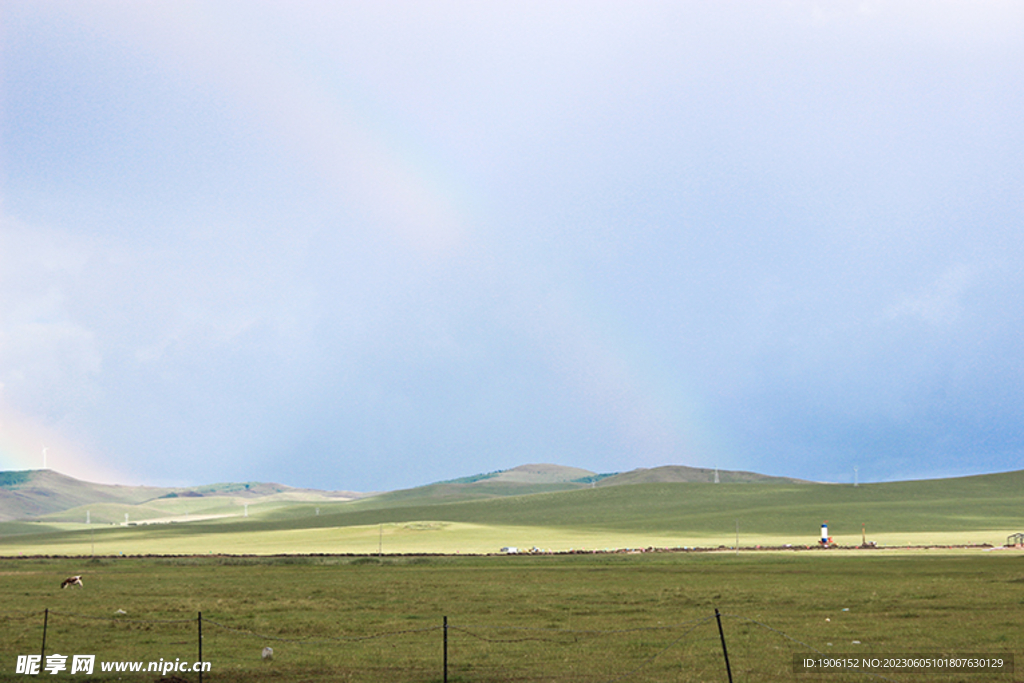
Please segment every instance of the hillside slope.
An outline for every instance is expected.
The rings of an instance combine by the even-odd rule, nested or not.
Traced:
[[[1009,533],[1024,530],[1024,471],[961,478],[854,485],[847,484],[651,483],[597,487],[551,493],[456,501],[392,500],[388,506],[367,507],[380,501],[269,503],[250,504],[249,517],[236,513],[182,523],[118,525],[0,522],[0,554],[92,554],[94,541],[97,553],[317,553],[377,553],[383,541],[390,552],[492,552],[505,545],[553,548],[723,546],[740,537],[744,545],[816,545],[820,523],[827,521],[830,533],[847,545],[860,544],[862,527],[868,539],[891,545],[972,543],[1002,543]],[[204,498],[185,498],[175,503],[206,504]],[[169,505],[174,499],[163,499],[140,506]]]
[[[364,494],[348,492],[331,492],[292,488],[279,484],[254,482],[218,484],[181,488],[109,485],[83,481],[52,470],[10,471],[0,472],[0,521],[36,518],[88,505],[105,504],[135,506],[163,498],[193,498],[229,496],[256,499],[273,498],[279,500],[312,498],[342,501],[357,498]]]
[[[55,512],[89,503],[116,503],[134,505],[171,493],[173,489],[153,487],[105,485],[82,481],[48,469],[8,472],[0,472],[0,521],[29,518]]]
[[[1014,472],[947,479],[853,485],[800,483],[757,486],[746,484],[666,483],[625,485],[543,494],[428,504],[421,501],[387,507],[368,507],[375,499],[348,504],[319,516],[297,516],[287,510],[277,510],[250,524],[261,529],[337,527],[433,521],[528,527],[566,528],[701,534],[727,532],[739,524],[744,533],[814,535],[822,521],[828,520],[837,533],[859,533],[863,524],[869,533],[909,531],[919,532],[976,529],[1024,528],[1024,470]]]
[[[568,492],[583,489],[639,484],[670,483],[712,483],[715,479],[715,469],[680,466],[665,466],[647,469],[642,468],[622,473],[598,474],[584,469],[550,464],[528,464],[507,470],[475,475],[413,488],[384,493],[360,501],[352,507],[366,510],[461,502],[546,493]],[[808,483],[801,480],[742,471],[718,470],[719,481],[724,484],[799,484]]]
[[[581,479],[592,477],[595,473],[584,469],[544,463],[537,464],[526,464],[498,473],[494,479],[498,481],[540,484],[541,483],[568,483],[577,482]]]
[[[364,499],[356,508],[371,509],[489,499],[629,484],[714,481],[715,469],[667,466],[613,474],[597,474],[585,469],[545,463],[533,463],[509,469],[378,494],[293,488],[282,484],[257,482],[223,483],[181,488],[107,485],[78,480],[51,470],[0,472],[0,521],[40,518],[46,516],[52,520],[77,519],[84,516],[79,507],[102,504],[133,506],[161,498],[186,498],[233,497],[264,501],[343,501]],[[717,473],[722,483],[795,483],[795,480],[752,473],[721,470]],[[119,510],[118,518],[128,511],[132,519],[152,518],[154,512]],[[65,510],[73,514],[54,517]]]
[[[803,480],[765,475],[744,471],[717,470],[713,468],[697,468],[685,466],[663,466],[649,469],[642,468],[601,478],[596,484],[600,486],[611,486],[629,484],[654,483],[713,483],[717,472],[719,483],[769,483],[778,484],[809,483]]]
[[[526,464],[511,469],[473,475],[411,488],[377,494],[359,502],[356,506],[362,509],[379,509],[397,506],[428,505],[445,502],[467,501],[574,490],[588,486],[585,482],[602,476],[584,469],[550,464]]]

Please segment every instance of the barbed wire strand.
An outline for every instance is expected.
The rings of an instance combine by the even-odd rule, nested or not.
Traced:
[[[828,657],[828,654],[804,642],[799,640],[780,630],[751,618],[738,615],[734,615],[722,613],[720,616],[738,619],[752,623],[762,628],[769,630],[822,656]],[[863,671],[849,672],[847,673],[858,673],[892,683],[899,683],[874,672]]]
[[[534,631],[559,632],[578,634],[598,634],[598,635],[661,630],[670,630],[687,626],[705,619],[700,618],[692,620],[668,625],[642,627],[636,627],[621,629],[573,629],[549,627],[504,626],[494,625],[455,625],[449,624],[449,628],[456,627],[462,629],[484,629]]]
[[[36,611],[26,611],[24,612],[17,612],[5,613],[1,615],[5,622],[15,619],[29,619],[38,617],[42,612]]]
[[[528,637],[522,638],[490,638],[474,633],[470,629],[479,630],[488,629],[510,631],[529,631],[571,635],[574,636],[574,642],[578,642],[575,637],[581,635],[598,636],[661,630],[671,630],[699,623],[707,618],[701,618],[676,624],[651,627],[638,627],[623,629],[602,630],[598,629],[571,629],[548,627],[520,627],[489,625],[473,625],[467,626],[448,624],[449,630],[458,630],[472,637],[485,642],[502,643],[511,643],[532,641],[545,642],[564,642],[553,638]]]
[[[56,611],[51,609],[48,614],[52,615],[93,620],[103,620],[127,623],[149,623],[160,624],[183,623],[192,623],[196,622],[196,618],[175,619],[144,619],[128,618],[122,615],[104,616],[98,616],[86,615],[68,612]]]
[[[535,642],[548,642],[564,644],[569,644],[564,641],[553,638],[535,637],[529,637],[510,639],[488,638],[474,633],[468,630],[464,627],[460,627],[449,624],[448,631],[460,631],[468,636],[484,642],[493,643],[504,643]]]
[[[616,683],[636,674],[670,649],[677,646],[700,625],[711,620],[714,616],[710,616],[678,624],[674,626],[609,630],[605,631],[595,630],[553,629],[522,627],[478,626],[472,628],[492,628],[506,630],[530,630],[580,634],[617,634],[642,631],[661,630],[690,626],[687,630],[657,652],[643,660],[640,664],[631,670],[611,679],[607,679],[606,683]],[[556,639],[531,637],[516,639],[493,639],[484,637],[466,630],[470,627],[462,627],[449,625],[449,629],[458,630],[470,636],[485,642],[498,643],[513,643],[530,641],[553,642],[562,643]],[[716,640],[709,637],[703,640]]]
[[[616,683],[630,677],[635,675],[663,654],[680,643],[702,623],[708,622],[714,619],[714,615],[698,620],[684,633],[657,652],[645,659],[635,668],[616,677],[611,679],[607,679],[606,683]]]
[[[351,642],[358,642],[393,636],[415,633],[421,633],[441,630],[443,626],[437,626],[384,632],[363,636],[341,637],[301,638],[288,638],[263,634],[250,630],[231,627],[204,617],[203,623],[213,625],[225,630],[253,637],[280,642],[299,643]]]
[[[8,643],[20,642],[20,639],[27,637],[30,632],[37,630],[41,630],[42,627],[39,625],[30,625],[25,626],[23,630],[17,635],[9,638],[5,638],[5,642]]]

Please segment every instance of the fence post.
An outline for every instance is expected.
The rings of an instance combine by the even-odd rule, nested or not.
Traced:
[[[443,620],[443,682],[448,683],[448,617],[444,615]]]
[[[45,662],[45,652],[46,638],[48,619],[48,607],[44,611],[44,626],[42,639],[41,660],[41,667]]]
[[[715,613],[721,640],[727,673],[729,683],[732,683],[731,669],[730,666],[726,646],[726,642],[724,637],[724,633],[721,622],[720,615],[718,608],[715,608]]]
[[[202,683],[203,675],[203,668],[202,661],[203,663],[202,642],[202,614],[200,610],[198,613],[198,650],[199,672],[199,683]]]

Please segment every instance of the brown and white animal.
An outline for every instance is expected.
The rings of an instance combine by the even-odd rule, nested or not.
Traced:
[[[81,579],[81,575],[69,577],[63,580],[61,587],[63,589],[69,586],[76,586],[84,587]]]

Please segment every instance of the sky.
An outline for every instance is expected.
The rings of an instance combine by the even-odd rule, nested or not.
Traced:
[[[50,468],[92,481],[173,485],[256,480],[335,490],[389,490],[543,461],[610,473],[666,465],[710,467],[839,482],[932,478],[1024,469],[1024,5],[1016,2],[676,1],[347,2],[0,0],[0,469]]]

